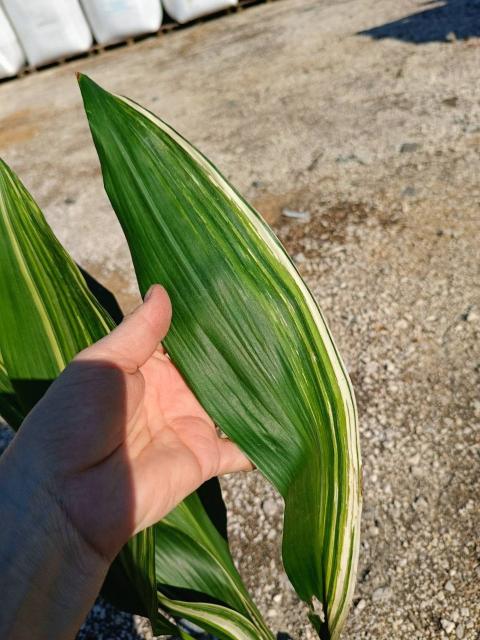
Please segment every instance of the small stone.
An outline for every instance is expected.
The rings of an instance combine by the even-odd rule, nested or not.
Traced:
[[[394,364],[390,361],[386,361],[384,365],[385,370],[391,373],[394,373],[396,369]]]
[[[451,634],[455,628],[455,624],[451,621],[447,619],[443,618],[442,618],[440,622],[442,627],[447,634]]]
[[[305,255],[302,252],[295,254],[293,257],[294,262],[299,264],[302,263],[306,262],[307,259]]]
[[[397,329],[402,330],[406,330],[408,327],[409,326],[407,321],[404,319],[402,318],[398,320],[395,325]]]
[[[273,597],[273,601],[277,604],[281,603],[282,599],[282,595],[280,592],[279,594],[275,594]]]
[[[457,106],[458,98],[456,95],[454,95],[443,99],[442,102],[445,105],[451,107],[455,107]]]
[[[306,211],[300,211],[292,210],[285,207],[282,211],[282,215],[288,218],[297,220],[304,223],[310,222],[311,217],[310,212]]]
[[[374,375],[377,373],[378,369],[378,363],[375,361],[367,361],[365,365],[365,371],[366,375]]]
[[[373,591],[372,596],[372,601],[375,602],[387,601],[392,597],[393,593],[392,589],[388,586],[384,586],[378,588]]]
[[[474,310],[470,310],[467,315],[466,320],[469,322],[476,322],[480,319],[480,315],[475,311]]]
[[[415,188],[411,186],[408,186],[403,190],[401,195],[404,197],[411,197],[416,195],[416,190]]]
[[[420,463],[421,457],[420,453],[417,452],[417,453],[407,459],[407,462],[409,466],[416,466]]]
[[[460,624],[457,625],[456,630],[456,637],[460,640],[464,637],[464,633],[465,629],[464,625],[460,623]]]
[[[277,610],[273,608],[269,608],[267,612],[267,617],[272,618],[276,617],[277,615]]]
[[[313,596],[312,600],[313,610],[314,612],[320,619],[323,623],[325,620],[325,615],[322,602],[319,601],[316,597],[317,596]]]
[[[276,501],[272,498],[268,498],[262,502],[262,508],[266,516],[271,517],[277,514],[279,509],[278,510],[278,505]]]
[[[363,609],[365,609],[367,603],[366,602],[364,598],[360,599],[356,605],[355,610],[354,609],[355,614],[359,614]]]
[[[275,529],[271,529],[268,533],[267,536],[267,540],[272,541],[277,537],[277,533]]]
[[[418,150],[419,146],[421,146],[417,143],[413,142],[406,142],[401,145],[400,149],[400,153],[410,153]]]
[[[470,613],[469,609],[465,607],[462,607],[460,611],[462,616],[468,618],[468,617]]]
[[[455,588],[451,580],[448,580],[445,584],[444,586],[445,590],[451,593],[453,593],[455,592]]]

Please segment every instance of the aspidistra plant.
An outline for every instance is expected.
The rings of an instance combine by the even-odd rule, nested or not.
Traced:
[[[171,329],[164,342],[170,356],[206,410],[225,433],[238,444],[285,499],[283,554],[285,569],[299,597],[309,605],[309,618],[321,639],[338,638],[353,594],[358,553],[361,503],[361,470],[355,402],[349,379],[320,309],[278,240],[266,224],[204,156],[169,126],[130,100],[109,94],[83,75],[79,80],[89,123],[100,160],[106,191],[122,226],[130,248],[141,293],[156,281],[164,285],[172,298],[174,313]],[[155,527],[155,579],[158,590],[157,606],[174,616],[188,618],[221,639],[272,638],[240,582],[226,545],[194,494]],[[182,601],[178,594],[187,588],[206,597]],[[7,359],[4,354],[8,377],[12,382]]]
[[[12,171],[0,159],[0,298],[3,304],[0,319],[0,407],[0,413],[14,428],[18,428],[24,417],[76,353],[104,335],[114,327],[114,322],[90,292],[78,268],[57,240],[37,205]],[[272,640],[273,636],[267,628],[244,586],[230,556],[227,543],[211,521],[200,500],[194,493],[163,521],[135,536],[124,548],[114,563],[104,589],[104,595],[120,607],[149,617],[156,634],[176,634],[186,639],[191,637],[158,611],[163,588],[168,596],[180,586],[189,592],[189,602],[176,602],[176,606],[196,607],[192,620],[196,619],[206,598],[210,608],[212,599],[228,612],[233,607],[242,624],[253,627],[257,638]],[[195,571],[186,572],[180,558],[189,558],[194,552],[196,561]],[[156,528],[162,540],[161,563],[156,552]],[[222,637],[234,640],[240,636],[227,630]],[[164,609],[174,618],[179,616],[173,608],[165,605]],[[176,559],[168,558],[168,548],[175,550]],[[189,620],[188,612],[180,615]]]

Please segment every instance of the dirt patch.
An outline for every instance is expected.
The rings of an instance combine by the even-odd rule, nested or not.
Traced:
[[[39,124],[41,121],[41,117],[38,111],[26,108],[17,111],[7,116],[0,119],[0,147],[6,147],[15,144],[22,143],[34,137],[39,132]]]

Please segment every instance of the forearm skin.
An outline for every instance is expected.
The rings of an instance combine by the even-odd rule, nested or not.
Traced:
[[[108,561],[95,552],[73,526],[55,496],[35,480],[37,474],[29,470],[28,455],[21,455],[18,447],[13,444],[0,460],[0,595],[2,602],[0,613],[0,638],[11,640],[66,640],[73,639],[85,618],[99,591],[108,568]]]

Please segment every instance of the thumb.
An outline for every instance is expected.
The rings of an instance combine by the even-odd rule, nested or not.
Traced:
[[[107,336],[83,351],[76,357],[76,361],[101,360],[106,360],[116,364],[126,372],[134,372],[145,363],[157,348],[159,343],[167,334],[171,322],[172,312],[170,300],[166,291],[161,285],[152,285],[146,295],[143,303]]]

